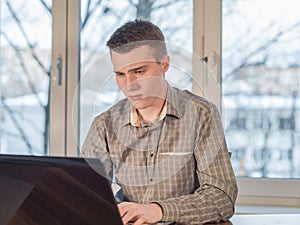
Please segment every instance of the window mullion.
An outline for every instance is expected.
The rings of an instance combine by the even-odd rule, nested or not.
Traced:
[[[194,68],[193,91],[196,93],[210,100],[217,106],[220,111],[221,108],[221,90],[220,79],[221,75],[220,71],[221,59],[220,61],[221,49],[221,0],[200,0],[198,1],[194,0],[194,52],[195,56],[193,70]]]
[[[51,69],[50,92],[50,146],[49,155],[54,156],[65,156],[65,135],[66,125],[65,127],[66,111],[65,107],[66,105],[66,90],[67,52],[67,41],[66,39],[67,35],[66,31],[67,25],[67,17],[66,19],[67,11],[67,0],[53,0],[52,13],[52,50]]]
[[[67,33],[68,31],[67,40],[68,40],[67,53],[68,57],[67,62],[67,85],[66,96],[67,100],[66,107],[67,112],[66,121],[66,156],[78,156],[79,151],[78,146],[79,132],[78,128],[79,116],[79,108],[78,110],[79,102],[79,90],[78,86],[80,74],[80,0],[68,0],[68,20],[67,24],[68,28]]]

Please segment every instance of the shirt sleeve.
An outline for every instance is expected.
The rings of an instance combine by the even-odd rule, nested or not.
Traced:
[[[108,149],[107,142],[105,125],[103,121],[98,117],[96,117],[93,121],[86,138],[81,149],[81,157],[87,158],[97,158],[102,161],[104,166],[105,172],[105,174],[100,174],[103,176],[107,178],[111,181],[113,176],[113,163],[112,163]]]
[[[211,104],[209,109],[202,119],[199,135],[196,146],[194,150],[194,157],[197,165],[196,172],[199,183],[199,187],[192,193],[187,195],[171,198],[165,200],[155,201],[155,203],[159,204],[163,211],[163,216],[162,221],[173,221],[185,224],[202,224],[212,222],[226,221],[233,215],[235,202],[237,195],[237,188],[235,176],[232,167],[224,136],[223,130],[217,108]]]

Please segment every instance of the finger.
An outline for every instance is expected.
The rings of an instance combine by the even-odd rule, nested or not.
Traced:
[[[122,220],[123,224],[127,224],[129,222],[134,222],[137,218],[137,216],[135,212],[133,211],[128,210],[126,214],[122,217]]]
[[[126,223],[131,222],[135,221],[138,217],[137,215],[136,204],[129,202],[123,202],[119,204],[118,203],[118,207],[122,218],[123,224],[128,224]]]
[[[143,225],[145,221],[144,219],[140,218],[134,222],[133,225]]]
[[[128,206],[127,202],[124,202],[120,203],[117,205],[119,212],[121,216],[122,218],[123,216],[128,210],[127,207],[128,209],[127,205]]]

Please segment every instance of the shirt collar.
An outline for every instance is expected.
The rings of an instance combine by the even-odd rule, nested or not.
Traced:
[[[181,118],[181,115],[183,115],[181,111],[182,110],[182,106],[180,102],[180,97],[179,95],[180,93],[177,88],[171,87],[173,86],[168,85],[167,102],[167,110],[166,114],[169,115],[173,116],[179,119]]]
[[[139,116],[137,110],[133,107],[131,107],[130,117],[130,121],[131,125],[138,127],[142,126],[141,125],[140,117]],[[156,121],[160,121],[164,119],[166,115],[167,111],[167,104],[164,103],[163,108],[156,120]]]
[[[176,117],[177,119],[181,118],[181,108],[179,100],[179,93],[180,93],[177,89],[173,87],[168,84],[167,97],[166,101],[160,114],[157,120],[159,121],[164,119],[167,115]],[[134,126],[138,127],[142,124],[141,123],[139,116],[135,108],[131,106],[130,107],[131,111],[130,109],[129,117],[125,122],[124,126],[130,124]]]

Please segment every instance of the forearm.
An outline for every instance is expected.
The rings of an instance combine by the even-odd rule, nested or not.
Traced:
[[[156,201],[161,207],[163,211],[163,216],[162,221],[173,221],[182,223],[187,224],[202,224],[210,222],[214,222],[229,219],[233,215],[234,211],[234,201],[224,192],[214,187],[206,187],[203,189],[198,189],[195,193],[178,197],[171,198],[166,200]]]

